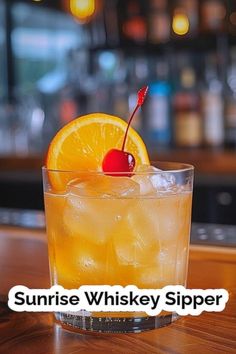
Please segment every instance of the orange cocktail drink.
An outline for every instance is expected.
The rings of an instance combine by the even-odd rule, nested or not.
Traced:
[[[65,192],[56,193],[48,188],[45,192],[45,203],[50,264],[52,285],[58,284],[67,289],[75,289],[83,285],[134,285],[142,289],[158,289],[168,285],[185,285],[186,281],[192,198],[192,167],[187,165],[158,163],[159,167],[174,170],[158,171],[145,166],[146,172],[136,172],[130,177],[107,176],[101,173],[91,173],[84,176],[77,172],[77,177],[69,183]],[[65,325],[71,325],[75,328],[98,331],[112,332],[121,331],[139,331],[164,325],[176,319],[175,313],[162,313],[157,319],[145,317],[145,313],[88,313],[84,312],[77,314],[57,314],[57,318]],[[52,176],[62,172],[45,170],[45,179],[54,180]],[[134,322],[140,320],[138,329]],[[107,317],[111,323],[108,327]],[[117,319],[122,317],[122,323]],[[128,321],[128,328],[124,320]],[[74,178],[76,173],[71,172]]]
[[[49,256],[52,285],[60,285],[67,289],[76,289],[83,285],[134,285],[141,289],[158,289],[168,285],[185,285],[186,281],[191,213],[193,173],[193,166],[177,163],[157,163],[151,166],[146,148],[141,138],[130,126],[134,114],[143,103],[147,90],[147,86],[138,92],[137,104],[128,124],[120,118],[100,113],[79,117],[61,129],[51,142],[47,157],[46,166],[43,171]],[[74,329],[103,332],[138,332],[163,326],[177,319],[176,313],[163,312],[153,318],[141,312],[88,312],[83,309],[77,312],[64,312],[56,313],[57,320],[64,326]]]
[[[71,184],[65,194],[57,194],[50,192],[45,192],[45,201],[49,247],[50,265],[53,271],[52,278],[53,284],[59,284],[68,289],[75,289],[82,285],[120,285],[124,286],[133,284],[141,288],[149,288],[154,289],[177,284],[185,285],[191,210],[191,191],[187,189],[152,193],[140,197],[139,184],[133,180],[137,177],[145,179],[148,175],[141,174],[133,176],[129,181],[127,177],[101,177],[96,176],[86,183]],[[104,183],[104,189],[99,192],[99,183]],[[96,184],[96,191],[92,191]]]

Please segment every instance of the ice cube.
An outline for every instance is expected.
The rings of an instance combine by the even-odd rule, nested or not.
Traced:
[[[162,245],[168,245],[172,244],[176,245],[179,239],[187,240],[187,236],[189,232],[190,209],[189,211],[190,196],[183,194],[182,195],[168,194],[169,195],[159,196],[155,198],[141,198],[135,203],[137,204],[130,207],[128,215],[129,227],[147,239],[150,244],[156,239]]]
[[[64,213],[64,223],[66,231],[70,236],[79,237],[86,239],[98,244],[102,244],[108,241],[111,236],[112,231],[122,219],[127,212],[127,209],[132,199],[128,198],[139,195],[139,186],[137,183],[126,177],[116,177],[102,176],[100,177],[86,180],[77,184],[74,182],[68,186],[67,191],[68,192],[65,204]]]
[[[162,247],[159,252],[156,258],[150,258],[150,264],[146,267],[140,267],[139,271],[137,275],[137,283],[140,288],[161,288],[167,285],[174,285],[177,283],[176,272],[176,248],[171,245],[168,247]]]
[[[140,194],[143,195],[149,195],[153,194],[155,196],[158,192],[163,191],[169,191],[173,189],[175,187],[176,183],[174,175],[168,172],[164,172],[161,170],[153,166],[148,165],[143,165],[137,166],[136,173],[132,178],[132,180],[138,183],[139,183],[140,189]]]
[[[160,203],[160,206],[156,216],[158,220],[159,225],[160,241],[164,244],[169,244],[170,242],[177,245],[181,242],[186,243],[188,242],[191,211],[191,194],[184,193],[179,195],[171,194],[166,196],[159,199]],[[152,214],[153,210],[150,211]]]
[[[144,164],[137,166],[136,170],[136,174],[133,176],[132,175],[132,180],[139,184],[140,189],[140,193],[143,197],[143,195],[155,194],[156,192],[156,190],[154,188],[150,177],[152,172],[156,172],[161,171],[156,168],[152,166]]]
[[[131,265],[135,266],[140,265],[144,265],[150,261],[150,257],[155,257],[159,250],[159,245],[158,241],[152,242],[148,242],[143,235],[138,232],[134,230],[130,232],[130,230],[125,233],[120,234],[113,238],[114,246],[116,254],[119,264],[124,265]]]
[[[73,183],[68,186],[68,191],[76,195],[88,197],[111,198],[113,197],[118,198],[127,198],[139,195],[140,189],[139,184],[134,181],[128,177],[111,176],[107,176],[101,175],[102,176],[97,176],[93,178],[89,178],[88,180],[77,183],[74,180]]]
[[[143,267],[139,269],[138,279],[137,280],[137,284],[139,288],[155,288],[153,289],[161,288],[168,285],[175,285],[176,283],[175,270],[175,265],[173,264],[168,264],[160,266],[158,264],[148,267]]]
[[[97,244],[103,244],[109,239],[111,230],[123,215],[123,209],[122,200],[116,203],[116,201],[107,199],[96,199],[80,197],[71,193],[68,195],[64,211],[64,223],[66,232],[69,236],[89,240]]]
[[[174,175],[168,172],[164,172],[166,173],[160,173],[151,175],[150,178],[152,184],[154,189],[158,191],[163,190],[170,191],[176,184]]]
[[[60,284],[67,288],[76,288],[82,285],[88,285],[103,284],[107,278],[109,269],[107,267],[107,256],[108,254],[106,245],[95,245],[86,241],[71,239],[64,248],[63,251],[56,253],[57,277],[59,285]]]
[[[150,179],[153,186],[155,190],[166,189],[168,189],[176,185],[174,184],[176,183],[174,175],[170,172],[166,171],[164,172],[161,170],[153,166],[147,166],[146,169],[147,172],[150,173]]]
[[[157,289],[162,287],[162,281],[160,278],[160,270],[157,264],[151,266],[145,267],[139,267],[137,270],[136,280],[136,284],[139,288],[143,289],[147,288],[152,289]]]
[[[142,211],[140,214],[140,207],[142,210],[142,203],[139,198],[139,200],[133,200],[133,202],[130,206],[127,215],[123,219],[119,226],[115,231],[113,235],[113,239],[114,247],[118,260],[119,264],[128,265],[144,265],[149,263],[150,257],[157,257],[159,250],[159,242],[156,236],[156,231],[153,227],[153,224],[147,223],[145,218],[143,218]]]
[[[153,187],[153,185],[151,181],[150,176],[138,175],[139,174],[135,175],[132,178],[133,181],[139,184],[140,191],[140,195],[144,196],[145,195],[155,194],[156,192],[156,191]]]

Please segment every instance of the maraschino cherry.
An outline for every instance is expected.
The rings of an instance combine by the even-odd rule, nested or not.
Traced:
[[[117,149],[112,149],[108,151],[103,160],[102,166],[103,172],[109,173],[111,174],[115,172],[133,172],[135,165],[135,160],[134,156],[130,153],[124,150],[127,138],[129,128],[131,124],[133,118],[138,109],[143,105],[148,89],[147,85],[138,91],[137,99],[137,103],[135,108],[132,114],[129,119],[124,138],[121,150]],[[130,176],[130,174],[119,174],[122,175]]]

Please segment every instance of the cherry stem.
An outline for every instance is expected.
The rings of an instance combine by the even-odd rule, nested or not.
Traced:
[[[132,114],[129,119],[125,134],[121,150],[124,151],[125,145],[127,138],[129,128],[133,118],[138,109],[142,106],[146,97],[148,90],[148,86],[144,86],[143,88],[138,91],[137,103],[135,108]]]
[[[132,114],[129,119],[125,134],[122,146],[122,149],[120,150],[124,151],[126,141],[128,133],[129,128],[133,118],[135,114],[140,106],[141,105],[137,104]]]

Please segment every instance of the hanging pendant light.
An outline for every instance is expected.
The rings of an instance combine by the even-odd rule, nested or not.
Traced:
[[[89,22],[95,13],[97,9],[97,7],[96,0],[63,0],[63,8],[73,16],[80,22],[85,23]]]
[[[187,15],[183,10],[179,9],[175,11],[173,18],[172,24],[172,28],[174,33],[180,36],[186,35],[189,31],[190,23]]]

